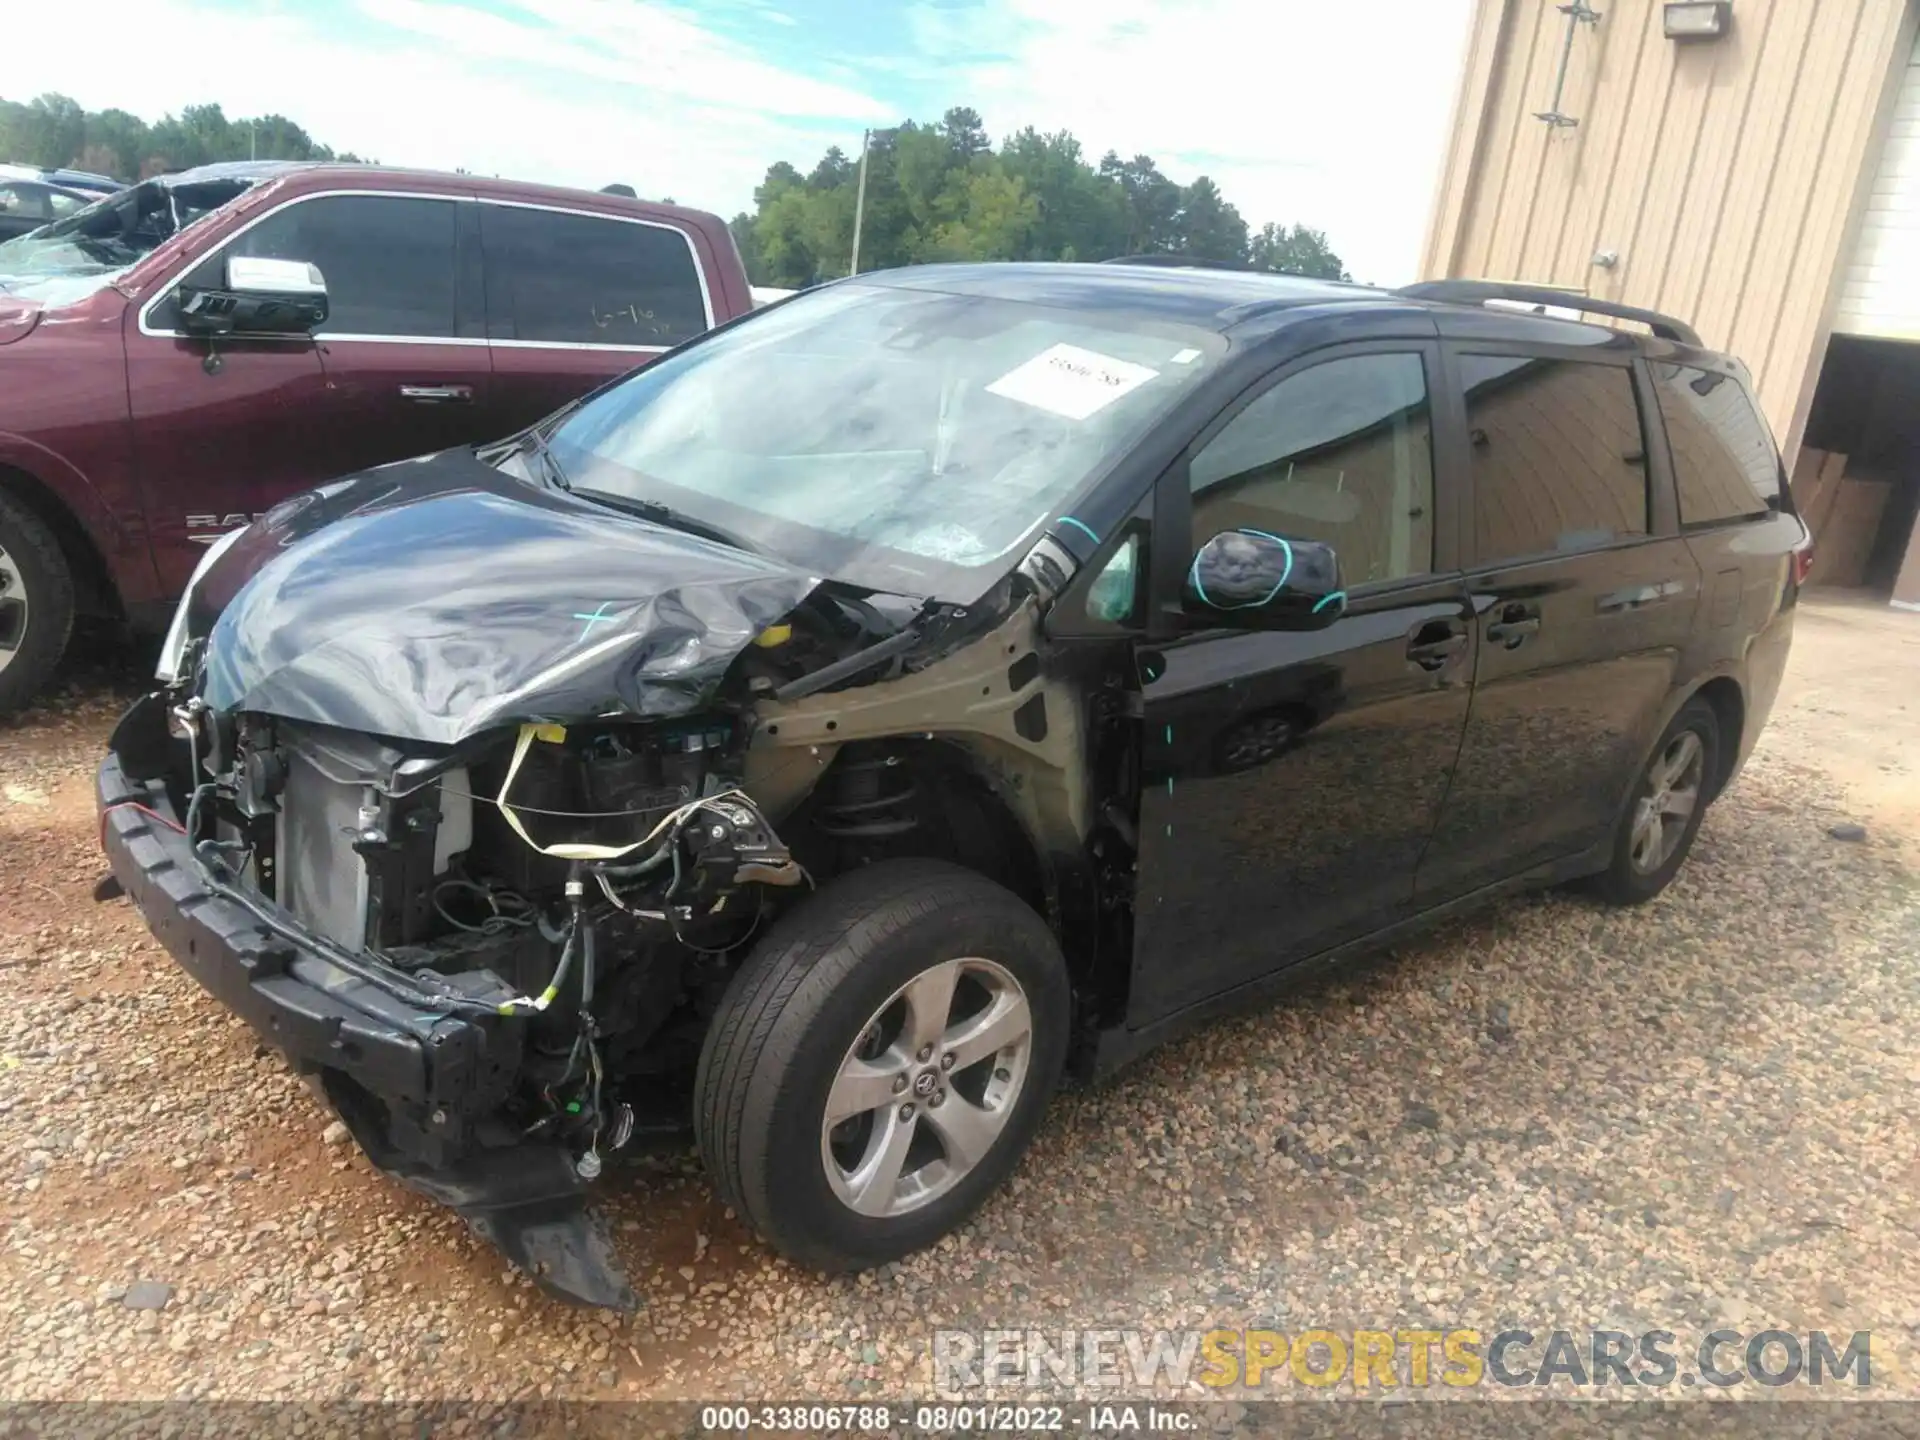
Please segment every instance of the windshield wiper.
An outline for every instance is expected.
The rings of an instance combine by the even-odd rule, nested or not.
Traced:
[[[539,463],[549,483],[562,491],[572,491],[570,480],[551,448],[549,438],[560,422],[579,406],[580,400],[570,402],[540,422],[500,441],[475,447],[476,456],[491,465],[512,455],[524,452],[530,452]]]
[[[549,482],[557,489],[570,492],[573,487],[541,428],[535,427],[527,432],[521,447],[531,452],[544,471]]]
[[[568,487],[573,494],[659,525],[700,536],[748,553],[765,555],[765,550],[737,533],[703,520],[695,518],[657,501],[633,497],[598,489]]]

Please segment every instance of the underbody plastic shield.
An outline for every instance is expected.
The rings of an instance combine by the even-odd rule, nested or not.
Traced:
[[[471,1152],[449,1167],[431,1167],[398,1151],[387,1139],[379,1104],[324,1070],[320,1080],[330,1100],[371,1162],[381,1171],[427,1197],[454,1209],[547,1293],[572,1303],[629,1311],[638,1307],[636,1295],[618,1264],[605,1226],[586,1206],[586,1191],[564,1147],[534,1143]]]

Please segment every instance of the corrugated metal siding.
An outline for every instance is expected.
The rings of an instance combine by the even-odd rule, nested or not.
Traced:
[[[1735,352],[1751,366],[1764,410],[1781,439],[1796,444],[1824,343],[1840,263],[1898,73],[1913,34],[1905,0],[1738,0],[1731,34],[1717,41],[1677,43],[1663,37],[1661,0],[1607,0],[1601,21],[1576,32],[1560,109],[1581,122],[1573,129],[1552,129],[1534,116],[1548,107],[1568,21],[1552,0],[1478,0],[1469,37],[1468,66],[1423,263],[1424,275],[1487,277],[1565,286],[1690,318],[1709,345]],[[1592,263],[1603,249],[1620,255],[1612,270]]]
[[[1859,236],[1843,281],[1833,326],[1837,332],[1909,340],[1920,339],[1920,48],[1916,48],[1909,63],[1871,190],[1866,200]]]

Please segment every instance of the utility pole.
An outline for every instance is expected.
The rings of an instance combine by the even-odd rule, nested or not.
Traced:
[[[858,274],[861,235],[867,174],[868,151],[871,131],[863,128],[863,134],[856,193],[856,212],[854,221],[850,275]]]

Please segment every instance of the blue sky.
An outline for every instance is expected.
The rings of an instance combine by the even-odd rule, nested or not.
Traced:
[[[857,151],[861,129],[973,104],[995,137],[1027,124],[1073,130],[1090,154],[1149,152],[1175,180],[1211,173],[1250,222],[1303,222],[1323,228],[1357,277],[1390,284],[1412,278],[1457,78],[1470,0],[1375,0],[1366,6],[1313,0],[921,0],[891,5],[842,0],[273,0],[100,0],[86,9],[89,31],[175,37],[166,47],[76,44],[66,6],[34,5],[8,19],[10,49],[36,60],[5,91],[60,89],[91,109],[117,105],[149,118],[184,104],[217,100],[233,115],[281,111],[330,144],[398,163],[598,186],[612,180],[727,214],[745,207],[768,163],[785,158],[807,169],[829,143]]]

